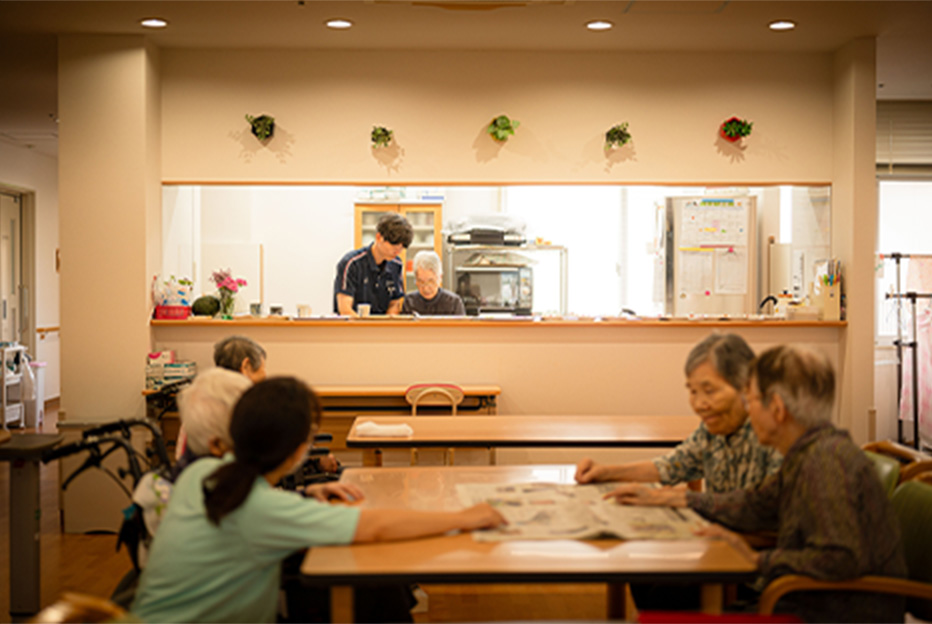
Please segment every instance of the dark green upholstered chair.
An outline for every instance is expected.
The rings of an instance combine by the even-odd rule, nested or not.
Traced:
[[[899,484],[890,499],[901,525],[902,543],[908,569],[908,579],[874,576],[867,576],[847,581],[821,581],[799,575],[786,575],[775,580],[766,587],[759,602],[759,614],[770,615],[776,603],[785,594],[795,591],[856,591],[895,594],[907,597],[907,611],[916,617],[928,621],[932,620],[932,533],[929,529],[932,525],[932,486],[915,479]]]
[[[888,496],[892,495],[899,481],[900,471],[900,462],[893,458],[888,456],[869,451],[864,452],[873,462],[881,481]]]

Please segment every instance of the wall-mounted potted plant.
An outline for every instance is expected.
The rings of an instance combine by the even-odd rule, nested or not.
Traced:
[[[496,141],[504,142],[508,140],[509,136],[514,135],[515,131],[520,125],[519,121],[510,119],[507,115],[500,115],[494,118],[486,130]]]
[[[721,135],[726,141],[735,142],[751,134],[753,123],[736,117],[732,117],[724,122],[721,127]]]
[[[628,122],[623,122],[612,127],[605,133],[605,150],[608,150],[614,147],[622,147],[631,140],[631,135],[628,129]]]
[[[254,117],[246,113],[245,117],[247,121],[251,126],[251,131],[258,139],[263,141],[273,136],[275,126],[274,117],[264,114],[258,117]]]
[[[374,148],[385,147],[393,140],[393,131],[384,127],[374,125],[371,134],[371,140]]]

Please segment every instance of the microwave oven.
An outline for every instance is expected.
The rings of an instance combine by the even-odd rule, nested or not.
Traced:
[[[497,266],[476,266],[455,268],[455,291],[463,299],[468,316],[486,313],[499,313],[519,315],[531,315],[533,299],[533,272],[530,266],[513,267]]]

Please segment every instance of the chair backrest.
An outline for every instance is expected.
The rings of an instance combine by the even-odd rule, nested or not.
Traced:
[[[932,460],[932,456],[907,446],[898,443],[891,440],[881,440],[867,443],[862,446],[862,450],[869,451],[897,459],[903,465],[918,461]]]
[[[424,383],[413,385],[407,388],[405,395],[406,400],[412,407],[412,415],[416,415],[418,406],[450,406],[454,416],[458,405],[463,401],[464,391],[458,385],[446,383]]]
[[[880,479],[888,496],[892,495],[899,481],[900,471],[900,462],[893,458],[888,456],[869,451],[864,452],[872,461]]]
[[[28,621],[36,623],[89,623],[104,622],[126,617],[126,611],[111,601],[95,596],[73,592],[64,592],[55,602],[44,608]]]
[[[897,487],[890,500],[900,522],[903,547],[910,579],[919,582],[932,583],[932,514],[932,485],[913,480],[904,482]],[[908,611],[915,616],[928,621],[932,619],[932,602],[913,599],[908,601]]]

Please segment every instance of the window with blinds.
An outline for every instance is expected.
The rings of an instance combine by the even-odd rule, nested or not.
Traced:
[[[932,175],[932,101],[877,101],[876,161],[879,174],[914,174]]]

